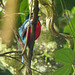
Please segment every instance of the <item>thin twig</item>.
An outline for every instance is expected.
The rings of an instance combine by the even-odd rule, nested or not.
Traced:
[[[35,71],[43,75],[44,75],[44,74],[36,70],[31,68],[31,70]]]
[[[68,16],[72,26],[72,27],[75,32],[75,28],[71,20],[69,13],[67,11]]]
[[[25,13],[28,13],[26,12],[24,13],[16,13],[8,14],[4,14],[6,15],[2,17],[5,17],[13,15],[25,15]]]
[[[73,29],[75,32],[75,28],[72,22],[69,14],[67,10],[68,17],[71,23]],[[63,0],[65,8],[67,9],[66,5],[64,0]]]
[[[15,57],[9,56],[5,54],[14,53],[22,53],[22,51],[8,51],[10,52],[6,52],[2,54],[0,54],[0,56],[4,56],[9,57],[16,60],[21,63],[23,64],[23,66],[19,71],[23,69],[24,66],[25,68],[25,63],[21,62],[20,60]],[[32,70],[38,72],[38,73],[42,74],[44,74],[32,68],[29,68]]]
[[[4,55],[12,53],[22,53],[22,51],[10,51],[8,52],[7,52],[0,54],[0,56],[4,56]]]
[[[71,32],[74,38],[75,38],[75,37],[72,30],[67,18],[66,13],[65,15],[65,11],[63,5],[62,0],[60,0],[61,4],[64,14],[64,15],[66,19]]]
[[[25,67],[25,63],[21,62],[20,60],[15,57],[5,55],[6,57],[10,57],[10,58],[14,59],[23,64],[23,66],[19,71],[23,69]],[[44,74],[32,68],[30,68],[30,69],[39,73],[43,75]]]
[[[29,15],[30,13],[29,18],[29,24],[27,30],[26,39],[24,49],[25,50],[21,53],[23,54],[27,54],[26,51],[27,42],[28,38],[29,27],[31,23],[30,24],[31,16],[31,15],[33,3],[31,3],[30,2],[31,8],[30,12]],[[33,2],[33,0],[31,1]]]
[[[24,63],[20,61],[20,60],[15,57],[10,56],[6,55],[4,56],[9,57],[16,60],[21,63],[24,64]]]

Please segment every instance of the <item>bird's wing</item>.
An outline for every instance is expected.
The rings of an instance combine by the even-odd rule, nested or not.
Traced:
[[[26,23],[25,24],[23,30],[21,37],[22,38],[26,32],[29,25],[30,27],[31,25],[31,24],[33,20],[32,18],[29,23],[29,21]]]
[[[29,24],[30,26],[33,20],[32,18],[29,23],[29,21],[24,25],[24,29],[28,28]]]

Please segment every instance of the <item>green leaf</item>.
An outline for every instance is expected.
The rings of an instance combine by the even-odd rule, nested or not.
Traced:
[[[72,70],[72,66],[70,65],[66,65],[64,66],[61,68],[60,68],[51,74],[54,75],[69,75],[70,74]]]
[[[20,12],[24,13],[25,12],[26,12],[25,15],[21,15],[22,24],[24,22],[25,18],[29,12],[28,0],[23,0],[21,3],[20,8]]]
[[[73,34],[74,34],[75,37],[75,7],[73,7],[70,14],[70,19],[68,19],[69,25],[67,25],[65,26],[63,32],[66,33],[70,34],[71,36],[73,36]],[[71,30],[70,30],[69,25],[70,25],[71,28],[72,30],[72,32],[71,32]],[[75,39],[73,41],[75,45]],[[74,50],[75,50],[75,46],[74,46]],[[70,20],[71,19],[71,21]],[[73,32],[73,34],[72,33]],[[72,23],[71,22],[72,22]]]
[[[66,65],[67,65],[71,64],[71,66],[74,60],[74,51],[73,51],[69,48],[65,48],[61,49],[57,51],[56,50],[55,57],[56,62]]]
[[[65,9],[71,10],[75,5],[75,0],[55,0],[56,6],[56,10],[58,14],[59,17],[63,12],[63,7],[65,11]],[[61,3],[62,3],[62,4],[61,5]]]
[[[0,75],[14,75],[5,67],[4,66],[0,61]]]
[[[28,0],[23,0],[21,3],[20,8],[20,12],[24,12],[25,10],[28,5]]]
[[[70,20],[69,18],[68,23],[69,21],[70,23],[69,24],[69,25],[68,25],[66,25],[63,32],[66,33],[68,33],[72,35],[72,33],[69,27],[69,26],[70,25],[70,26],[73,32],[73,34],[75,34],[75,30],[74,32],[75,26],[75,14],[73,14],[70,22]],[[70,17],[71,17],[71,16],[70,15]],[[72,24],[71,23],[71,22],[72,22]],[[73,24],[73,27],[72,25]]]

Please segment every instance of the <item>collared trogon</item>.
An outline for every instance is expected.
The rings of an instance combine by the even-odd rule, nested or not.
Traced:
[[[31,14],[31,17],[30,17],[31,18],[29,23],[29,15],[27,15],[26,19],[21,27],[19,28],[19,31],[18,31],[24,45],[26,40],[26,33],[27,33],[28,24],[29,25],[29,32],[28,32],[27,46],[29,44],[30,34],[31,33],[31,24],[33,20],[33,13]],[[40,15],[38,15],[37,25],[36,25],[36,36],[35,36],[35,41],[40,36],[40,33],[41,33],[41,23],[40,24],[39,17]],[[24,60],[22,56],[22,63]],[[30,24],[30,25],[29,24]]]

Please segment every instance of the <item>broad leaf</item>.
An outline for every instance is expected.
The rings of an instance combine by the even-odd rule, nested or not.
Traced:
[[[24,21],[26,16],[29,12],[28,0],[23,0],[21,3],[20,8],[20,12],[25,13],[25,15],[21,15],[22,24]]]
[[[28,0],[23,0],[21,3],[20,8],[20,12],[24,12],[25,11],[27,6],[28,6]]]
[[[55,57],[56,62],[59,62],[61,64],[67,64],[65,65],[71,64],[71,66],[74,60],[74,51],[73,51],[69,48],[65,48],[61,49],[57,51],[56,50]]]
[[[65,66],[67,65],[63,66],[64,67],[60,68],[51,74],[54,75],[69,75],[70,74],[72,70],[72,66],[69,65]]]

